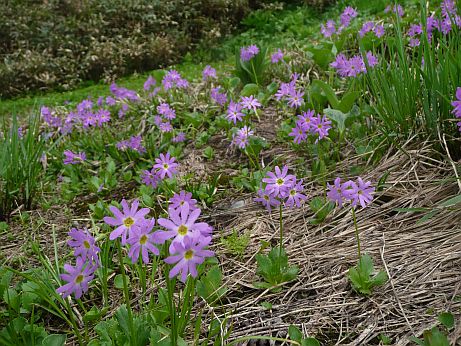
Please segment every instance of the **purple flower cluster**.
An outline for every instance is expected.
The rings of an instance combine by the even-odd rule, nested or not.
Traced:
[[[180,143],[185,141],[186,139],[186,134],[184,132],[180,132],[176,134],[177,135],[173,137],[172,140],[173,143]]]
[[[367,73],[367,70],[365,62],[361,55],[356,55],[349,59],[348,60],[344,54],[338,54],[335,61],[330,64],[330,66],[337,70],[338,74],[342,77],[355,77],[363,73]],[[369,50],[366,54],[367,61],[370,68],[374,67],[378,64],[378,60]]]
[[[217,88],[212,88],[210,94],[212,100],[216,103],[221,106],[224,106],[227,102],[227,97],[226,93],[222,93],[220,92],[221,88],[219,87],[215,87]]]
[[[83,163],[86,159],[86,154],[83,152],[78,153],[76,154],[69,150],[65,150],[64,153],[65,159],[64,157],[63,163],[66,165],[72,164],[71,165]]]
[[[151,170],[145,170],[142,172],[141,179],[143,183],[149,186],[157,187],[158,183],[167,178],[165,177],[171,178],[177,173],[177,169],[178,164],[175,157],[171,157],[168,151],[165,156],[162,152],[159,157],[155,159],[155,163]]]
[[[149,76],[145,82],[143,86],[143,89],[146,91],[150,91],[152,87],[154,87],[156,84],[156,80],[151,76]]]
[[[370,21],[364,23],[360,31],[359,32],[360,37],[364,37],[367,33],[373,31],[374,33],[377,38],[381,38],[385,34],[385,30],[383,25],[379,24],[375,24],[374,22]]]
[[[258,191],[258,197],[254,199],[257,202],[261,202],[270,212],[272,207],[280,206],[282,204],[287,207],[291,208],[295,206],[299,208],[301,207],[301,203],[308,198],[302,193],[304,189],[302,182],[302,180],[297,180],[295,175],[288,174],[288,167],[284,166],[281,170],[277,165],[275,168],[275,172],[267,172],[266,178],[261,179],[266,184],[264,188],[262,186]]]
[[[307,140],[309,134],[318,136],[316,142],[328,136],[328,133],[331,128],[331,122],[326,116],[322,116],[319,114],[315,115],[315,110],[309,110],[301,115],[298,115],[298,120],[296,121],[296,125],[292,130],[289,136],[294,137],[294,142],[298,144],[302,142]]]
[[[162,80],[162,84],[165,91],[169,91],[168,90],[173,88],[184,89],[188,87],[189,86],[189,82],[185,79],[183,79],[179,73],[175,70],[169,70]]]
[[[412,24],[407,32],[407,36],[409,36],[410,40],[409,46],[412,47],[416,47],[420,45],[420,40],[418,36],[420,36],[423,32],[422,25],[416,24]]]
[[[217,74],[216,69],[215,69],[209,65],[207,65],[204,69],[202,73],[202,74],[203,81],[211,80],[213,79],[217,79]]]
[[[119,87],[116,83],[112,83],[110,86],[110,90],[113,95],[117,98],[121,100],[127,100],[132,102],[136,102],[140,101],[140,98],[137,93],[133,90],[128,89],[123,87]]]
[[[83,294],[89,290],[89,284],[94,277],[94,273],[98,268],[100,264],[98,255],[101,250],[96,245],[94,237],[89,233],[87,229],[80,229],[72,228],[68,234],[72,239],[68,241],[68,245],[74,249],[74,255],[76,259],[76,265],[66,264],[64,266],[65,274],[61,274],[60,277],[67,283],[56,289],[57,293],[62,294],[64,299],[73,293],[76,299],[80,299]]]
[[[259,53],[259,48],[255,45],[251,45],[247,47],[242,47],[240,51],[240,59],[245,62],[250,60]]]
[[[278,49],[276,52],[271,55],[271,63],[275,64],[283,60],[284,56],[283,51],[282,53],[281,49]]]
[[[130,244],[128,255],[134,264],[141,256],[143,263],[149,263],[149,252],[157,255],[161,254],[156,246],[164,243],[171,239],[169,247],[170,256],[164,259],[166,263],[176,265],[170,270],[169,277],[171,278],[179,274],[181,281],[185,282],[189,273],[193,277],[197,277],[197,265],[203,263],[206,257],[212,257],[214,253],[204,248],[211,243],[212,227],[203,222],[196,222],[202,211],[195,206],[195,202],[190,195],[183,191],[173,196],[168,213],[168,218],[158,218],[158,224],[167,230],[153,230],[156,219],[145,219],[149,211],[146,207],[138,210],[139,203],[136,199],[130,207],[126,201],[122,200],[122,211],[112,205],[110,209],[114,217],[104,217],[105,223],[116,228],[111,232],[109,239],[114,240],[120,237],[123,245]]]
[[[172,120],[176,118],[176,113],[174,109],[170,107],[171,106],[167,103],[161,103],[161,104],[157,106],[157,110],[158,114],[154,118],[154,124],[159,128],[161,132],[170,132],[173,130],[173,126],[171,124],[170,120]]]
[[[249,127],[245,125],[244,127],[240,129],[235,133],[233,134],[232,138],[232,142],[231,144],[241,149],[245,149],[246,147],[249,143],[249,138],[254,135],[254,131]]]
[[[227,111],[226,119],[230,122],[235,124],[248,114],[243,112],[245,110],[249,111],[253,110],[256,114],[258,108],[262,106],[256,97],[251,96],[247,97],[241,97],[241,101],[237,103],[230,101]]]
[[[146,150],[144,146],[143,146],[141,142],[142,140],[141,136],[133,136],[129,138],[130,139],[119,141],[116,145],[117,148],[122,151],[127,151],[125,150],[130,149],[136,151],[141,154],[146,152]]]
[[[392,5],[394,6],[389,5],[385,8],[384,13],[389,13],[391,12],[396,14],[400,17],[403,17],[404,13],[403,7],[399,4],[395,5]]]
[[[340,34],[343,30],[349,26],[352,19],[358,16],[357,10],[349,6],[344,9],[344,10],[340,16],[340,24],[336,30],[336,24],[334,20],[328,20],[325,25],[321,24],[321,32],[324,37],[327,38],[331,37],[334,34]]]
[[[458,87],[456,92],[456,96],[457,100],[452,102],[451,104],[454,108],[452,111],[452,112],[456,118],[461,119],[461,87]],[[461,121],[457,123],[458,128],[459,126],[459,130],[461,133]]]
[[[364,208],[373,201],[373,195],[375,188],[371,186],[371,182],[364,182],[362,178],[358,177],[356,182],[349,180],[341,184],[341,180],[338,176],[334,181],[333,185],[327,184],[328,189],[327,196],[330,201],[336,204],[341,208],[345,201],[349,201],[354,208],[359,205]]]
[[[289,107],[293,108],[297,108],[301,106],[304,102],[303,95],[304,97],[304,92],[300,90],[296,89],[296,83],[298,76],[297,74],[293,74],[290,82],[286,83],[281,83],[280,87],[275,96],[278,101],[285,100],[287,101]]]

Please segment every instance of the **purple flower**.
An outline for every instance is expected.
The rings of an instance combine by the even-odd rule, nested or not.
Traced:
[[[313,123],[312,128],[314,132],[314,133],[318,134],[319,138],[317,139],[322,139],[327,136],[328,136],[328,133],[331,128],[331,121],[325,116],[321,116],[319,113],[316,118],[313,119]]]
[[[297,122],[296,127],[292,128],[292,132],[288,135],[295,138],[293,139],[295,143],[299,144],[307,139],[307,134],[304,127],[302,125]]]
[[[302,184],[302,180],[300,180],[292,186],[290,190],[288,192],[287,198],[285,202],[285,206],[292,208],[295,204],[299,209],[301,206],[301,202],[306,200],[307,198],[308,197],[301,193],[304,189],[303,185]]]
[[[361,56],[357,55],[349,59],[349,61],[348,65],[346,69],[347,73],[347,76],[351,77],[355,77],[362,73],[366,71],[365,65],[363,60]]]
[[[343,192],[346,198],[350,200],[353,207],[355,207],[359,204],[364,208],[373,201],[373,197],[372,195],[375,190],[375,188],[371,186],[371,182],[365,182],[358,176],[357,183],[351,181],[345,182],[345,189]]]
[[[368,51],[366,54],[368,65],[372,68],[378,64],[378,60],[376,56],[373,55],[371,51]]]
[[[216,87],[211,89],[211,96],[212,100],[221,106],[223,106],[227,101],[227,95],[224,93],[220,93],[220,87]]]
[[[128,204],[124,198],[121,203],[123,214],[119,209],[114,206],[109,206],[110,211],[113,213],[114,217],[104,217],[104,222],[111,226],[117,226],[110,234],[109,239],[113,240],[121,236],[122,238],[122,246],[126,243],[127,236],[131,234],[133,228],[139,227],[145,219],[144,217],[149,213],[149,208],[143,208],[138,211],[139,201],[136,199],[134,200],[130,208]]]
[[[298,115],[298,119],[296,123],[297,127],[301,127],[304,131],[305,132],[311,131],[314,125],[315,127],[313,120],[314,122],[315,116],[315,111],[313,110],[307,110],[307,111],[302,114],[303,115]]]
[[[383,25],[378,24],[378,25],[375,26],[373,30],[377,38],[381,38],[385,33],[385,29]]]
[[[128,254],[132,261],[132,263],[136,263],[138,260],[140,253],[145,264],[149,263],[149,252],[150,252],[156,255],[160,255],[158,248],[153,243],[160,243],[156,238],[155,234],[152,230],[155,224],[155,219],[149,219],[141,222],[139,227],[134,227],[126,243],[131,244]]]
[[[116,83],[112,83],[110,86],[110,90],[111,92],[116,98],[120,99],[124,99],[132,102],[136,102],[140,100],[140,99],[138,95],[134,90],[130,90],[126,88],[122,87],[118,87]]]
[[[259,53],[259,48],[255,45],[251,45],[247,47],[242,47],[240,51],[240,56],[241,60],[245,62],[250,60],[256,55]]]
[[[145,82],[143,86],[143,87],[145,91],[149,91],[152,87],[156,85],[156,80],[151,76],[149,76]]]
[[[74,248],[74,257],[81,257],[86,260],[93,261],[99,264],[98,253],[101,251],[99,247],[96,246],[95,242],[95,238],[89,233],[87,229],[80,229],[72,228],[68,234],[72,239],[67,242],[69,246]]]
[[[336,57],[335,61],[331,63],[330,64],[331,67],[337,70],[338,74],[342,77],[346,77],[348,75],[349,61],[345,56],[344,54],[338,54]]]
[[[196,221],[200,215],[201,211],[198,207],[192,211],[189,204],[185,204],[180,207],[175,209],[173,208],[169,208],[168,213],[168,218],[159,218],[157,223],[168,230],[166,231],[157,231],[156,236],[159,241],[164,241],[168,239],[174,238],[169,248],[170,253],[174,253],[175,250],[174,243],[183,243],[186,238],[192,238],[209,237],[212,231],[212,227],[203,222],[196,223]]]
[[[422,34],[423,30],[422,31],[422,26],[419,24],[411,24],[409,29],[407,33],[408,36],[413,37],[417,35],[418,35]]]
[[[65,157],[63,162],[65,165],[72,164],[78,164],[83,163],[86,159],[86,154],[83,152],[76,154],[69,150],[65,150],[64,153]]]
[[[172,138],[172,142],[177,143],[184,142],[186,138],[186,136],[184,132],[179,132],[176,136]]]
[[[172,278],[181,273],[180,281],[185,282],[189,273],[194,279],[198,275],[196,267],[199,264],[203,263],[206,257],[213,257],[215,252],[203,249],[210,244],[212,238],[208,237],[192,238],[186,237],[182,243],[172,243],[173,247],[171,252],[173,255],[166,258],[165,261],[168,264],[177,264],[170,270],[169,277]]]
[[[204,69],[202,73],[204,82],[205,81],[211,79],[216,79],[217,77],[216,69],[215,69],[209,65],[207,65]]]
[[[110,111],[109,111],[105,109],[99,109],[95,114],[95,121],[97,122],[98,126],[102,126],[103,124],[108,122],[111,120]]]
[[[172,178],[174,174],[178,173],[177,172],[176,167],[179,165],[174,161],[176,161],[175,157],[171,157],[169,153],[167,152],[165,156],[162,152],[159,157],[155,159],[156,164],[152,168],[157,169],[157,173],[158,173],[161,179],[164,179],[166,174],[169,178]]]
[[[391,11],[396,14],[400,17],[402,17],[404,15],[404,11],[401,5],[399,4],[397,5],[393,5],[392,8],[389,4],[385,9],[384,12],[387,13],[391,12]]]
[[[170,122],[166,121],[167,122],[162,122],[159,124],[159,128],[161,132],[166,133],[170,132],[174,129],[173,128]]]
[[[84,261],[84,259],[78,256],[75,267],[68,264],[64,264],[64,269],[68,274],[60,274],[61,279],[67,282],[67,283],[59,287],[56,291],[57,293],[61,294],[64,299],[73,293],[76,299],[80,299],[83,294],[88,291],[89,287],[89,282],[94,278],[94,274],[96,267]]]
[[[244,109],[248,109],[249,110],[253,109],[253,110],[256,114],[257,108],[261,107],[261,105],[257,99],[252,95],[251,95],[248,97],[242,96],[241,100],[241,104]]]
[[[338,33],[342,31],[344,28],[348,27],[352,19],[356,17],[358,14],[355,9],[349,6],[347,7],[346,7],[342,14],[340,16],[341,27],[340,28],[338,31]]]
[[[456,5],[454,0],[444,0],[441,4],[441,11],[443,16],[446,17],[453,17],[456,13]]]
[[[328,20],[324,26],[322,23],[321,28],[321,32],[324,37],[327,38],[331,37],[336,31],[335,24],[336,23],[332,20]]]
[[[330,201],[336,204],[341,208],[343,204],[343,187],[341,184],[341,180],[338,176],[334,181],[334,185],[329,185],[331,184],[327,183],[327,188],[330,190],[327,192],[327,196]]]
[[[161,104],[157,106],[157,112],[161,115],[163,115],[166,119],[171,120],[176,118],[176,114],[174,109],[171,108],[169,104],[165,103],[161,103]]]
[[[112,96],[107,96],[106,99],[106,104],[109,106],[113,106],[117,103],[116,102],[115,98],[111,97]]]
[[[269,190],[268,191],[267,185],[265,189],[260,188],[258,191],[258,197],[253,200],[256,202],[261,202],[266,208],[270,213],[272,207],[275,207],[280,205],[280,201],[276,198],[274,196],[273,192]]]
[[[457,100],[452,102],[451,104],[454,108],[452,111],[452,112],[456,118],[461,118],[461,87],[458,87],[456,92],[456,96]],[[461,122],[458,122],[457,125],[459,128],[460,133],[461,131]]]
[[[197,204],[197,200],[193,199],[192,197],[192,193],[183,191],[179,191],[181,192],[179,194],[175,193],[171,199],[169,200],[170,206],[170,208],[176,209],[180,208],[184,205],[186,204],[189,206],[189,210],[192,211],[196,209],[198,209]]]
[[[142,140],[141,136],[133,136],[128,139],[129,140],[124,140],[117,143],[116,146],[118,149],[124,151],[128,149],[131,149],[140,153],[142,153],[146,152],[146,149],[142,146],[141,142]]]
[[[295,92],[295,81],[291,81],[290,83],[281,83],[280,87],[276,94],[275,95],[276,99],[279,101],[283,98],[284,98]]]
[[[279,50],[278,48],[277,52],[276,52],[271,55],[271,63],[275,64],[282,60],[283,60],[284,55],[280,48]]]
[[[297,108],[301,106],[303,104],[304,100],[303,101],[304,92],[294,90],[293,89],[288,98],[288,105],[292,108]]]
[[[267,173],[267,178],[262,179],[263,182],[267,183],[266,188],[269,192],[272,192],[274,197],[280,197],[284,198],[296,182],[296,176],[287,174],[288,172],[288,166],[285,165],[281,170],[277,165],[275,168],[275,175],[272,171]]]
[[[232,138],[232,144],[240,148],[241,149],[245,149],[249,142],[249,136],[253,136],[254,132],[251,129],[251,128],[245,125],[245,126],[237,131],[237,133],[233,134]]]
[[[420,44],[420,40],[416,38],[411,38],[409,42],[409,46],[412,47],[418,47]]]
[[[187,80],[183,79],[182,78],[180,74],[175,70],[171,70],[167,72],[167,74],[163,77],[162,82],[162,84],[165,91],[167,91],[172,88],[176,87],[181,89],[182,88],[187,88],[188,84]]]
[[[157,187],[158,183],[162,180],[155,169],[153,167],[150,171],[148,170],[144,170],[141,175],[141,180],[145,185],[149,186],[149,185],[155,188]]]
[[[374,26],[374,23],[371,21],[369,21],[364,23],[360,31],[359,30],[359,35],[360,37],[364,37],[366,34],[367,33],[373,30]]]
[[[237,121],[241,121],[245,115],[245,114],[241,112],[243,108],[243,106],[239,103],[235,103],[231,101],[228,107],[227,113],[226,117],[229,122],[232,122],[236,125]]]

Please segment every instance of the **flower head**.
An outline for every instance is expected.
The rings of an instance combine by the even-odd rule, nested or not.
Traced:
[[[67,283],[59,287],[56,292],[62,295],[64,299],[73,293],[76,299],[80,299],[83,294],[88,291],[90,282],[94,277],[94,273],[96,269],[96,266],[92,265],[85,261],[82,257],[78,257],[76,261],[76,265],[74,266],[67,264],[64,265],[64,269],[67,273],[60,275],[61,279],[67,282]]]
[[[241,100],[241,104],[244,109],[248,109],[249,110],[253,109],[254,112],[258,111],[257,110],[257,108],[261,107],[261,105],[257,99],[252,95],[251,95],[248,97],[242,96]]]
[[[307,198],[308,197],[301,193],[304,189],[302,180],[299,180],[299,181],[292,185],[291,189],[288,191],[287,198],[285,202],[285,205],[290,208],[292,208],[296,205],[299,209],[301,207],[301,203],[307,199]]]
[[[184,205],[186,204],[189,206],[189,210],[192,211],[196,209],[198,209],[197,204],[197,200],[192,198],[192,193],[184,191],[180,191],[180,193],[175,193],[171,199],[169,200],[170,206],[170,207],[175,209],[180,208]]]
[[[72,228],[68,234],[72,239],[67,242],[69,246],[74,248],[74,257],[81,257],[84,259],[98,263],[98,253],[101,251],[99,247],[96,246],[95,242],[95,238],[89,233],[87,229],[80,229]]]
[[[205,247],[209,245],[211,241],[211,237],[200,237],[196,238],[192,237],[186,237],[182,243],[177,242],[172,244],[170,248],[170,253],[173,254],[165,259],[166,264],[175,264],[175,266],[170,270],[169,277],[172,278],[181,273],[180,279],[183,283],[186,281],[188,274],[195,278],[198,274],[196,269],[197,265],[203,263],[206,257],[210,257],[214,256],[214,252],[210,250],[206,250]]]
[[[143,221],[145,220],[145,216],[149,213],[149,208],[143,208],[138,211],[139,202],[136,198],[130,207],[124,198],[121,202],[123,214],[119,209],[114,206],[110,206],[109,210],[113,213],[114,217],[104,217],[104,222],[111,226],[117,226],[110,234],[109,239],[113,240],[119,237],[122,237],[122,242],[123,246],[126,242],[127,237],[131,233],[132,229],[140,226]]]
[[[288,166],[283,166],[282,171],[277,165],[275,168],[275,173],[271,172],[267,172],[267,177],[262,179],[263,182],[267,183],[266,188],[268,191],[272,192],[274,197],[282,197],[282,198],[286,197],[290,189],[292,188],[296,181],[296,176],[288,174]]]
[[[203,79],[205,81],[211,79],[216,79],[217,77],[216,69],[215,69],[209,65],[207,65],[204,69],[202,73]]]
[[[158,170],[157,171],[161,179],[164,179],[166,175],[170,178],[172,178],[174,174],[178,173],[177,172],[176,167],[179,165],[175,162],[176,158],[170,156],[169,152],[167,152],[165,156],[162,152],[159,157],[155,159],[156,164],[152,167]]]
[[[147,219],[149,220],[144,220],[140,223],[139,227],[135,227],[128,238],[127,243],[131,245],[128,254],[132,261],[132,263],[137,263],[140,253],[144,263],[149,263],[149,252],[150,252],[156,255],[160,255],[158,248],[153,244],[160,243],[156,238],[155,234],[152,230],[155,224],[155,219]]]
[[[198,208],[191,210],[189,204],[185,204],[175,209],[170,207],[168,212],[169,218],[159,218],[157,223],[167,229],[167,231],[157,231],[156,236],[159,241],[164,241],[168,239],[174,238],[169,248],[170,254],[175,252],[174,243],[183,243],[185,238],[190,238],[209,237],[212,231],[212,227],[203,222],[196,222],[202,211]]]
[[[279,50],[278,48],[277,52],[276,52],[271,55],[271,63],[275,64],[282,60],[283,60],[284,55],[280,48]]]
[[[72,165],[82,163],[86,160],[86,154],[83,152],[78,153],[76,154],[69,150],[65,150],[64,153],[65,157],[63,162],[65,165],[72,164]]]
[[[243,107],[240,103],[234,103],[232,100],[229,104],[226,117],[229,122],[233,122],[236,125],[237,121],[241,121],[245,115],[242,111]]]
[[[254,200],[255,202],[259,202],[263,204],[270,213],[272,207],[278,206],[280,205],[280,201],[276,198],[274,196],[273,192],[267,188],[267,185],[265,189],[260,188],[257,193],[259,197],[255,198]]]

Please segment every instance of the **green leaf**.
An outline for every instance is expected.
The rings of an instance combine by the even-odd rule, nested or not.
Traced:
[[[240,94],[242,96],[247,97],[251,95],[255,95],[257,94],[259,90],[259,86],[256,84],[251,83],[245,85]]]
[[[315,338],[311,337],[307,337],[309,338],[306,338],[301,341],[301,345],[304,346],[320,346],[320,345],[319,341]]]
[[[373,279],[373,286],[380,286],[387,282],[388,281],[388,277],[386,272],[384,271],[380,271]]]
[[[288,329],[288,333],[290,340],[295,341],[296,341],[299,343],[300,343],[303,336],[301,332],[296,326],[292,325],[290,325]]]
[[[345,130],[345,123],[348,115],[338,110],[333,109],[329,108],[327,108],[323,110],[324,114],[331,120],[335,122],[340,132],[343,133]]]
[[[440,202],[440,206],[445,207],[449,207],[455,205],[459,203],[461,203],[461,195],[459,195],[445,201],[441,203]]]
[[[359,269],[361,273],[361,274],[365,274],[368,278],[373,271],[373,269],[374,269],[372,257],[367,254],[364,254],[359,260]]]
[[[62,334],[51,334],[44,338],[42,342],[42,346],[61,346],[65,344],[67,337],[66,335]]]
[[[334,91],[331,86],[324,82],[320,80],[314,80],[312,84],[319,86],[325,94],[328,100],[328,101],[333,109],[339,109],[340,104],[338,99]]]
[[[449,330],[453,328],[454,326],[454,317],[451,313],[447,312],[443,312],[438,316],[438,320]]]
[[[197,281],[197,285],[196,289],[199,296],[203,298],[210,304],[214,304],[224,296],[227,291],[225,287],[222,287],[222,272],[218,266],[213,266],[207,273],[207,274]]]
[[[122,274],[119,274],[115,276],[114,281],[114,286],[118,289],[124,289],[123,281],[123,277]],[[126,278],[128,286],[130,285],[129,277],[127,276]]]
[[[344,113],[346,113],[350,112],[356,100],[360,97],[361,93],[362,92],[356,91],[350,91],[346,93],[345,93],[342,98],[337,108],[339,110]]]
[[[261,305],[264,308],[268,310],[271,310],[273,306],[270,302],[261,302],[260,306]]]

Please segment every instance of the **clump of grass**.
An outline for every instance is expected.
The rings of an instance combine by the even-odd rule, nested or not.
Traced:
[[[248,246],[250,241],[250,233],[245,233],[241,235],[235,230],[233,230],[232,234],[226,237],[221,237],[220,242],[228,252],[237,257],[243,257]]]
[[[39,180],[38,178],[42,170],[41,157],[43,153],[44,145],[43,141],[39,133],[39,125],[38,120],[35,116],[30,118],[27,129],[23,130],[19,126],[15,115],[10,126],[5,120],[2,127],[2,133],[0,136],[0,220],[7,220],[10,214],[13,209],[22,205],[27,209],[31,208],[34,199],[37,191]]]

